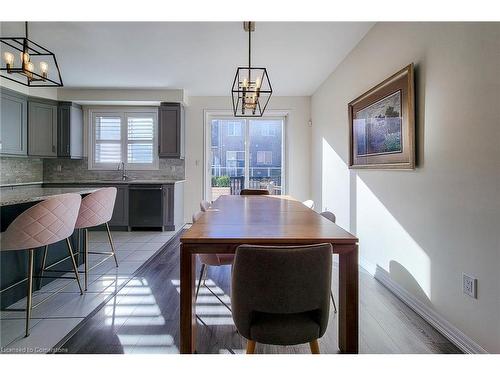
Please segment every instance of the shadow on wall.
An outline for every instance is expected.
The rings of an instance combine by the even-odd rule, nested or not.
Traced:
[[[396,261],[392,260],[389,265],[389,270],[388,274],[392,280],[396,282],[399,285],[405,285],[405,289],[422,302],[428,305],[431,305],[431,302],[417,280],[413,276],[403,265]],[[382,276],[387,276],[387,271],[379,267],[377,267],[375,274],[376,279],[380,274],[385,274]]]

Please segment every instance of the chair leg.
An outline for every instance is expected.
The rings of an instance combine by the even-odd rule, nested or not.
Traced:
[[[29,252],[28,274],[27,287],[27,295],[26,314],[26,318],[25,337],[28,337],[30,333],[29,329],[30,325],[31,312],[32,308],[32,296],[33,280],[34,258],[34,249],[30,249]]]
[[[44,248],[43,258],[42,261],[42,265],[40,275],[39,289],[40,287],[41,289],[43,280],[43,275],[45,270],[46,262],[48,251],[48,246],[47,244]]]
[[[332,302],[333,303],[334,311],[335,315],[337,313],[337,309],[335,301],[332,290],[330,293]]]
[[[111,234],[108,223],[106,222],[105,224],[108,236],[109,241],[111,246],[112,251],[116,266],[117,268],[118,266],[118,264],[115,252],[114,244],[113,243]]]
[[[256,345],[256,342],[252,340],[247,340],[247,343],[246,354],[254,354]]]
[[[78,286],[80,290],[81,295],[83,295],[83,291],[80,283],[78,269],[75,260],[74,255],[71,244],[69,238],[67,238],[66,241],[68,250],[72,263],[73,269],[76,279]]]
[[[320,352],[318,340],[314,340],[309,343],[311,352],[313,354],[320,354]]]
[[[88,230],[86,227],[84,230],[84,253],[85,251],[84,258],[84,262],[85,260],[84,267],[84,281],[85,291],[87,291],[88,287],[88,279],[89,259],[89,253],[88,255],[89,248],[88,250],[89,244],[89,239]]]
[[[202,263],[199,278],[199,279],[196,291],[195,298],[195,302],[197,299],[198,295],[202,280],[205,271],[206,265]]]
[[[77,239],[78,243],[77,248],[77,265],[81,264],[80,263],[81,245],[81,228],[78,228],[77,231]]]

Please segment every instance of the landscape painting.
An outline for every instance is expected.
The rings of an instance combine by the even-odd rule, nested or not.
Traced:
[[[407,66],[362,94],[348,104],[349,130],[349,168],[372,169],[415,169],[415,118],[414,67],[412,63]]]
[[[402,152],[402,144],[401,140],[402,136],[401,97],[401,93],[398,89],[398,91],[355,113],[354,123],[355,145],[357,155],[360,156]]]

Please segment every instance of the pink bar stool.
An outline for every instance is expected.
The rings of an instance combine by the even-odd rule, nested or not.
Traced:
[[[82,199],[81,206],[75,226],[75,228],[84,230],[85,246],[84,251],[85,255],[84,278],[85,291],[88,287],[88,271],[96,267],[111,257],[113,257],[117,268],[118,266],[115,250],[108,222],[111,220],[114,208],[117,192],[116,187],[107,187],[98,190],[86,196]],[[95,227],[104,224],[107,231],[108,238],[111,248],[111,252],[105,252],[89,251],[89,243],[88,228]],[[88,254],[109,255],[91,268],[89,268]]]
[[[27,293],[25,337],[29,336],[29,326],[32,308],[32,296],[34,265],[34,249],[52,244],[65,239],[67,244],[69,255],[72,261],[73,269],[81,294],[83,293],[79,280],[77,267],[69,238],[73,233],[80,206],[81,198],[80,194],[61,194],[41,202],[28,209],[19,215],[9,226],[5,232],[1,235],[1,251],[29,250],[29,257],[27,283]]]
[[[197,299],[200,287],[202,282],[204,286],[212,294],[231,312],[231,309],[221,298],[206,285],[206,280],[208,268],[210,266],[215,266],[232,265],[234,260],[234,254],[215,254],[212,253],[208,254],[198,254],[201,263],[201,267],[198,284],[196,290],[195,299]],[[196,212],[192,218],[193,224],[201,218],[202,212]]]

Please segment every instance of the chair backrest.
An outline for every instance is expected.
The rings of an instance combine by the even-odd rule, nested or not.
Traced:
[[[275,183],[274,181],[270,181],[267,185],[267,187],[266,187],[269,192],[269,194],[273,195],[275,188]]]
[[[204,200],[203,199],[200,203],[200,207],[201,211],[205,212],[206,211],[210,208],[210,203],[208,201]]]
[[[202,212],[200,211],[197,212],[192,215],[192,220],[193,224],[200,219],[201,215],[202,217]]]
[[[302,202],[305,206],[311,209],[314,209],[314,201],[312,200],[307,200],[303,202]]]
[[[321,215],[327,219],[333,222],[334,223],[336,222],[336,218],[335,214],[329,211],[325,211],[320,213],[320,215]]]
[[[52,244],[71,236],[74,230],[81,202],[81,195],[72,193],[70,194],[63,194],[52,197],[36,204],[20,214],[9,226],[5,232],[1,235],[1,250],[19,250],[32,249]]]
[[[332,265],[332,248],[330,244],[284,247],[244,245],[238,247],[233,265],[231,299],[234,322],[239,332],[245,337],[249,337],[252,318],[254,313],[289,314],[311,312],[320,327],[320,338],[324,333],[328,323]]]
[[[240,195],[269,195],[269,190],[265,189],[243,189],[240,191]]]
[[[107,188],[102,188],[84,197],[82,200],[80,209],[75,227],[78,228],[87,228],[92,227],[106,223],[111,220],[114,208],[116,198],[117,190],[115,187],[105,187]]]

